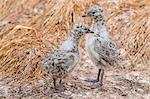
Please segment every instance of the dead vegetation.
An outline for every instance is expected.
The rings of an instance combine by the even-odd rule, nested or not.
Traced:
[[[95,75],[96,68],[91,64],[91,62],[83,49],[81,49],[82,55],[82,59],[80,64],[72,74],[72,76],[68,77],[69,81],[65,81],[69,84],[66,86],[68,91],[73,94],[73,98],[88,98],[99,99],[99,97],[114,98],[114,97],[121,98],[131,98],[133,97],[146,98],[150,97],[150,72],[149,74],[150,68],[150,26],[150,1],[148,0],[81,0],[1,0],[0,3],[0,73],[1,77],[0,84],[0,94],[2,98],[6,97],[11,98],[17,98],[21,97],[28,98],[36,97],[40,99],[40,98],[45,97],[51,97],[56,98],[57,94],[53,92],[53,88],[47,87],[49,85],[42,79],[49,79],[44,74],[40,66],[42,60],[47,54],[61,43],[67,35],[68,32],[75,22],[84,21],[87,23],[91,23],[91,19],[85,19],[81,18],[84,11],[94,4],[98,4],[102,6],[105,10],[106,17],[107,23],[107,27],[110,34],[117,43],[120,50],[125,61],[124,65],[126,69],[108,69],[106,74],[105,81],[105,85],[101,89],[90,90],[83,85],[87,84],[81,80],[87,77],[92,77],[92,75]]]

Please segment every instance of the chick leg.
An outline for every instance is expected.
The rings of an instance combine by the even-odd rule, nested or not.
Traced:
[[[59,83],[58,82],[58,78],[57,81],[54,77],[53,79],[53,83],[55,90],[58,90],[60,92],[64,91],[62,81],[60,78]]]
[[[104,69],[99,68],[101,69],[98,70],[97,79],[93,80],[85,80],[85,81],[93,83],[91,84],[93,85],[88,87],[91,87],[93,89],[97,88],[101,86],[102,86],[103,82]]]
[[[100,81],[100,77],[102,69],[99,69],[98,71],[97,80],[95,81],[99,82]]]
[[[102,87],[103,84],[103,79],[104,73],[104,69],[99,69],[97,80]]]
[[[93,80],[87,79],[89,80],[85,80],[85,81],[93,83],[97,83],[104,77],[101,77],[101,74],[103,76],[102,69],[99,69],[98,71],[97,78]]]
[[[60,79],[59,84],[59,96],[63,98],[70,99],[71,97],[71,95],[66,95],[68,94],[62,93],[65,91],[62,81],[62,79]]]
[[[65,90],[62,82],[62,79],[60,79],[59,84],[59,88],[60,92],[63,92]]]
[[[57,79],[53,78],[53,84],[55,89],[57,89],[56,80]]]

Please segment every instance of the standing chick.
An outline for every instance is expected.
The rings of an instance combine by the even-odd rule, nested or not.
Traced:
[[[114,62],[115,64],[119,54],[117,51],[116,46],[112,39],[109,36],[106,30],[105,22],[104,17],[103,9],[100,7],[96,5],[95,5],[85,13],[82,17],[91,17],[93,19],[93,23],[91,28],[93,28],[90,30],[94,31],[94,34],[90,34],[86,39],[86,49],[89,54],[90,57],[93,62],[97,67],[98,65],[99,70],[98,71],[98,75],[96,80],[88,80],[91,82],[95,83],[99,86],[101,86],[103,82],[104,68],[106,66],[114,65]]]
[[[52,76],[54,82],[54,86],[56,90],[57,88],[58,87],[58,89],[62,91],[62,79],[64,79],[72,70],[73,72],[73,70],[77,64],[78,63],[79,63],[80,58],[79,51],[78,47],[79,47],[80,38],[84,35],[90,33],[95,33],[93,32],[86,27],[85,25],[80,23],[81,24],[78,24],[74,27],[66,40],[55,50],[51,53],[50,54],[44,61],[43,66],[44,70],[48,75]],[[58,84],[59,86],[57,86],[56,82],[58,81],[59,79],[59,84]]]

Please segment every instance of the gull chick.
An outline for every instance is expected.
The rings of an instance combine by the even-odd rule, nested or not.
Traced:
[[[118,52],[116,46],[114,42],[109,36],[106,30],[104,15],[104,12],[102,8],[97,5],[95,5],[86,12],[85,13],[82,17],[91,17],[93,19],[93,23],[91,29],[93,32],[94,30],[94,34],[89,34],[91,35],[87,36],[85,46],[86,44],[86,49],[93,63],[99,68],[98,73],[97,79],[95,80],[87,80],[94,83],[96,83],[96,87],[97,85],[101,86],[103,82],[104,68],[106,66],[114,65],[117,61],[119,53]]]
[[[86,26],[82,23],[78,23],[80,24],[75,25],[68,37],[60,46],[51,53],[50,54],[44,61],[43,66],[45,72],[50,76],[52,76],[54,82],[54,86],[56,90],[58,86],[59,91],[60,90],[62,90],[62,80],[71,72],[72,72],[75,67],[79,61],[80,59],[79,50],[78,46],[79,47],[80,38],[84,35],[90,33],[95,33],[93,32]],[[59,81],[59,86],[56,85],[57,81]]]

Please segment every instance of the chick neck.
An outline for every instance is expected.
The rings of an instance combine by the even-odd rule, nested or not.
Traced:
[[[92,29],[95,33],[97,35],[104,38],[108,38],[107,30],[106,29],[104,16],[100,15],[99,16],[95,16],[93,21],[92,28]]]
[[[61,50],[74,51],[78,51],[78,47],[79,45],[80,39],[83,35],[84,34],[80,33],[80,31],[75,30],[71,31],[71,32],[68,37],[60,47]]]

